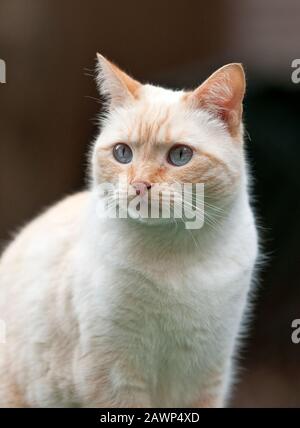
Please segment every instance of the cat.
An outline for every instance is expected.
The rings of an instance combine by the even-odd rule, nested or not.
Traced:
[[[138,82],[98,53],[98,86],[106,101],[106,109],[101,121],[101,130],[93,146],[90,158],[90,184],[86,191],[70,196],[45,212],[23,229],[3,253],[0,264],[0,317],[6,325],[6,342],[0,344],[0,406],[8,407],[223,407],[228,405],[234,374],[234,363],[239,334],[245,317],[258,251],[257,230],[248,195],[248,176],[243,140],[242,106],[245,89],[245,75],[241,64],[233,63],[220,68],[195,90],[172,90]],[[183,220],[173,218],[165,219],[111,217],[103,214],[109,212],[109,203],[126,196],[124,188],[120,186],[120,178],[127,183],[134,195],[147,199],[156,186],[169,184],[204,183],[204,225],[190,230]],[[103,183],[110,183],[116,189],[108,194],[99,190]]]

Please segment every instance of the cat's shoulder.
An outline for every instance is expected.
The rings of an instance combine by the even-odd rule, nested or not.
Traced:
[[[24,252],[24,248],[38,241],[49,243],[53,238],[57,242],[60,240],[70,239],[76,234],[81,222],[82,216],[85,212],[87,206],[89,191],[82,191],[64,198],[55,204],[45,209],[37,216],[14,234],[14,238],[6,248],[2,255],[2,259],[20,249]]]
[[[27,225],[27,228],[36,226],[37,227],[42,226],[46,222],[49,227],[61,224],[67,225],[76,222],[80,217],[84,211],[87,204],[88,197],[89,191],[83,191],[67,196],[55,204],[43,210],[41,214],[36,217],[33,221]]]
[[[55,204],[44,210],[42,214],[36,220],[50,219],[53,221],[69,221],[79,216],[82,212],[87,203],[88,199],[89,191],[82,191],[65,197]]]

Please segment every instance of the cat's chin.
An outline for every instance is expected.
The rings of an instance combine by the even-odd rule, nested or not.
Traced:
[[[145,224],[148,226],[154,227],[157,226],[167,226],[174,225],[176,224],[174,220],[170,219],[140,219],[142,220],[141,223]]]
[[[131,220],[147,226],[165,226],[174,224],[175,226],[175,222],[174,219],[166,218],[145,218],[141,217],[135,218],[129,216],[129,217]]]

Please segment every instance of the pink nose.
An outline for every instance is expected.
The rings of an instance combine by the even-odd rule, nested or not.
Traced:
[[[131,183],[133,184],[132,185],[135,189],[137,195],[143,196],[147,191],[151,189],[151,185],[149,182],[143,181],[135,181]]]

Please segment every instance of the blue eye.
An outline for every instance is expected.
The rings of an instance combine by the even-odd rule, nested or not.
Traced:
[[[114,158],[119,162],[125,164],[130,163],[132,159],[133,155],[131,148],[126,144],[122,143],[121,143],[114,145],[113,152]]]
[[[175,166],[182,166],[188,163],[191,159],[193,155],[193,151],[190,147],[183,145],[178,145],[172,148],[171,148],[168,154],[168,162]]]

